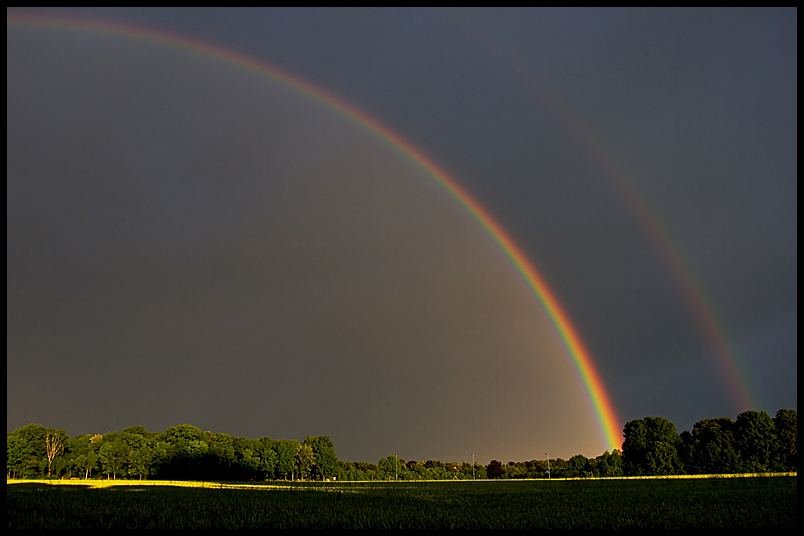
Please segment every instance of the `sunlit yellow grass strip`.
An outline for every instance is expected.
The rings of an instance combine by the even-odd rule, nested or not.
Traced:
[[[662,475],[640,476],[602,477],[584,477],[562,478],[554,478],[549,480],[647,480],[670,479],[705,479],[728,478],[746,478],[769,477],[797,476],[797,472],[778,472],[774,473],[747,473],[725,474],[703,474],[681,475]]]
[[[297,489],[323,490],[338,488],[338,484],[358,483],[387,484],[391,483],[395,484],[437,482],[443,483],[448,482],[457,483],[482,482],[562,481],[605,480],[651,480],[674,479],[708,479],[733,478],[790,477],[796,477],[798,472],[777,472],[773,473],[704,474],[686,475],[623,476],[619,477],[585,477],[538,479],[505,479],[483,480],[409,480],[387,481],[343,481],[328,483],[327,487],[321,486],[310,487],[303,484],[318,483],[309,481],[285,482],[281,484],[263,483],[231,483],[196,481],[156,480],[115,480],[99,479],[75,480],[19,479],[7,479],[7,485],[19,484],[77,485],[95,488],[104,488],[120,486],[161,486],[218,489],[231,489],[280,490]]]
[[[221,489],[287,489],[287,486],[274,485],[267,483],[254,484],[238,483],[229,483],[194,481],[156,480],[113,480],[101,479],[67,480],[27,479],[7,479],[7,484],[31,484],[29,483],[56,485],[74,485],[87,486],[95,488],[100,488],[118,486],[164,486]]]

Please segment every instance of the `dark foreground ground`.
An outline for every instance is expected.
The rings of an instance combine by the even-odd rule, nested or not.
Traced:
[[[8,528],[344,528],[761,528],[797,528],[797,477],[771,477],[692,480],[486,481],[459,482],[298,484],[262,489],[211,489],[129,485],[98,488],[23,483],[6,485]]]

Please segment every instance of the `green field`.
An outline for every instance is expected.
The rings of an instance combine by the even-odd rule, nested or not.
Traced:
[[[24,483],[7,484],[8,528],[389,528],[797,528],[797,477],[762,478],[621,480],[408,482],[368,483],[284,483],[250,489],[183,487],[129,483],[95,488],[79,484],[63,485]]]

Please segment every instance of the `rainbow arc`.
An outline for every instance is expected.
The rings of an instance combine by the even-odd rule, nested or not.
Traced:
[[[497,220],[451,176],[419,149],[373,117],[320,88],[262,61],[215,45],[182,36],[133,25],[92,19],[22,14],[7,15],[7,23],[22,24],[119,35],[159,43],[167,46],[186,50],[232,64],[282,84],[325,104],[353,122],[361,126],[407,157],[435,181],[478,222],[508,258],[544,309],[556,330],[588,393],[591,404],[599,421],[601,432],[609,449],[622,449],[621,423],[591,356],[580,335],[553,291],[541,275],[534,262],[530,260]]]

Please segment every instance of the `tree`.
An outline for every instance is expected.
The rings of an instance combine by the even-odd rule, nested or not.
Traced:
[[[152,459],[149,474],[156,477],[162,476],[165,472],[165,468],[170,466],[170,455],[171,446],[158,435],[152,439],[151,450],[152,448]]]
[[[202,442],[206,446],[205,440],[206,436],[202,430],[195,426],[187,424],[181,424],[170,427],[160,434],[159,438],[170,445],[173,454],[182,454],[197,455]]]
[[[151,465],[153,460],[153,451],[150,445],[150,441],[145,439],[135,447],[130,450],[128,464],[128,472],[130,476],[136,476],[141,480],[147,477],[150,472]]]
[[[153,451],[151,447],[152,439],[153,434],[146,431],[144,427],[140,426],[132,426],[125,429],[120,433],[119,440],[123,446],[123,451],[127,453],[127,457],[124,463],[127,467],[128,476],[135,476],[141,479],[145,478],[150,472],[150,467],[153,457]]]
[[[257,442],[253,440],[239,437],[234,437],[234,446],[237,463],[237,478],[240,480],[254,480],[259,472],[260,460],[257,454]]]
[[[259,460],[259,468],[262,474],[262,478],[265,480],[269,480],[275,478],[276,471],[278,460],[278,455],[274,441],[267,437],[262,437],[257,440],[256,453]]]
[[[486,473],[489,479],[497,479],[502,477],[504,473],[503,465],[500,461],[496,460],[491,460],[486,469]]]
[[[694,441],[692,435],[689,431],[683,431],[680,435],[680,442],[678,448],[678,454],[685,468],[685,471],[689,473],[695,472],[693,468],[692,458],[693,454],[693,445]]]
[[[385,480],[391,480],[398,479],[400,472],[400,467],[404,467],[404,460],[400,460],[397,455],[389,455],[379,460],[377,465],[378,471],[378,478]]]
[[[188,424],[181,424],[170,427],[155,437],[155,444],[166,443],[167,453],[162,453],[161,448],[154,453],[159,461],[158,472],[159,478],[176,479],[201,479],[209,463],[209,446],[206,440],[209,436],[199,428]]]
[[[310,477],[312,467],[316,462],[312,448],[309,444],[300,444],[296,453],[296,465],[298,469],[300,479],[304,480]]]
[[[606,451],[606,452],[594,459],[595,475],[604,477],[623,476],[623,458],[621,452],[615,449],[610,452]]]
[[[276,470],[278,477],[286,479],[290,476],[292,480],[296,470],[296,456],[299,446],[299,442],[295,440],[281,440],[276,442],[277,458]]]
[[[25,478],[34,478],[42,475],[42,467],[46,467],[46,456],[44,445],[46,429],[40,425],[32,423],[24,426],[7,435],[7,472],[10,477]]]
[[[227,433],[223,433],[205,432],[204,440],[208,446],[203,465],[201,469],[205,478],[217,480],[237,479],[237,455],[235,451],[235,437]]]
[[[314,473],[313,477],[319,477],[323,480],[327,476],[331,476],[334,472],[337,465],[337,457],[335,453],[334,444],[329,436],[310,436],[305,439],[304,443],[309,445],[312,449],[315,461],[313,469]]]
[[[589,461],[585,456],[578,454],[569,458],[567,465],[566,472],[561,476],[572,477],[586,476],[586,472]]]
[[[231,434],[223,433],[218,433],[208,432],[206,438],[208,444],[209,452],[214,454],[221,464],[225,467],[230,467],[235,463],[237,458],[235,453],[234,438]]]
[[[113,433],[105,436],[101,442],[98,456],[102,471],[105,472],[108,478],[116,479],[117,474],[122,472],[129,455],[129,452],[125,445],[121,442],[118,434]]]
[[[765,411],[747,411],[738,415],[735,424],[735,438],[741,459],[741,470],[745,472],[760,472],[768,470],[773,442],[774,428],[774,422]]]
[[[67,438],[67,434],[62,430],[47,430],[45,433],[45,450],[47,459],[48,477],[52,477],[52,465],[55,458],[63,452]]]
[[[88,456],[90,452],[90,435],[84,435],[73,438],[69,438],[66,443],[63,458],[66,463],[66,468],[70,477],[74,473],[83,477],[87,472]]]
[[[100,470],[100,449],[103,443],[103,434],[95,434],[90,437],[90,449],[87,455],[87,469],[86,478],[90,478],[92,470],[96,469]]]
[[[623,447],[624,467],[626,475],[638,475],[645,474],[647,462],[647,453],[649,448],[649,444],[647,428],[643,420],[638,419],[627,422],[624,427],[623,438]]]
[[[691,441],[688,465],[688,471],[692,473],[707,473],[711,474],[736,472],[739,468],[740,460],[734,437],[735,422],[726,417],[714,419],[703,419],[694,424],[690,437]]]
[[[148,432],[146,428],[140,425],[134,425],[126,428],[121,431],[121,434],[125,435],[126,434],[137,435],[145,437],[149,437],[155,434]]]
[[[626,475],[652,475],[675,474],[681,471],[683,467],[677,449],[680,443],[680,439],[674,425],[668,420],[662,417],[647,417],[643,419],[633,420],[626,423],[624,429],[623,455]]]
[[[797,467],[797,411],[790,409],[779,409],[773,419],[775,435],[772,452],[773,459],[780,468],[786,470],[795,470]]]

